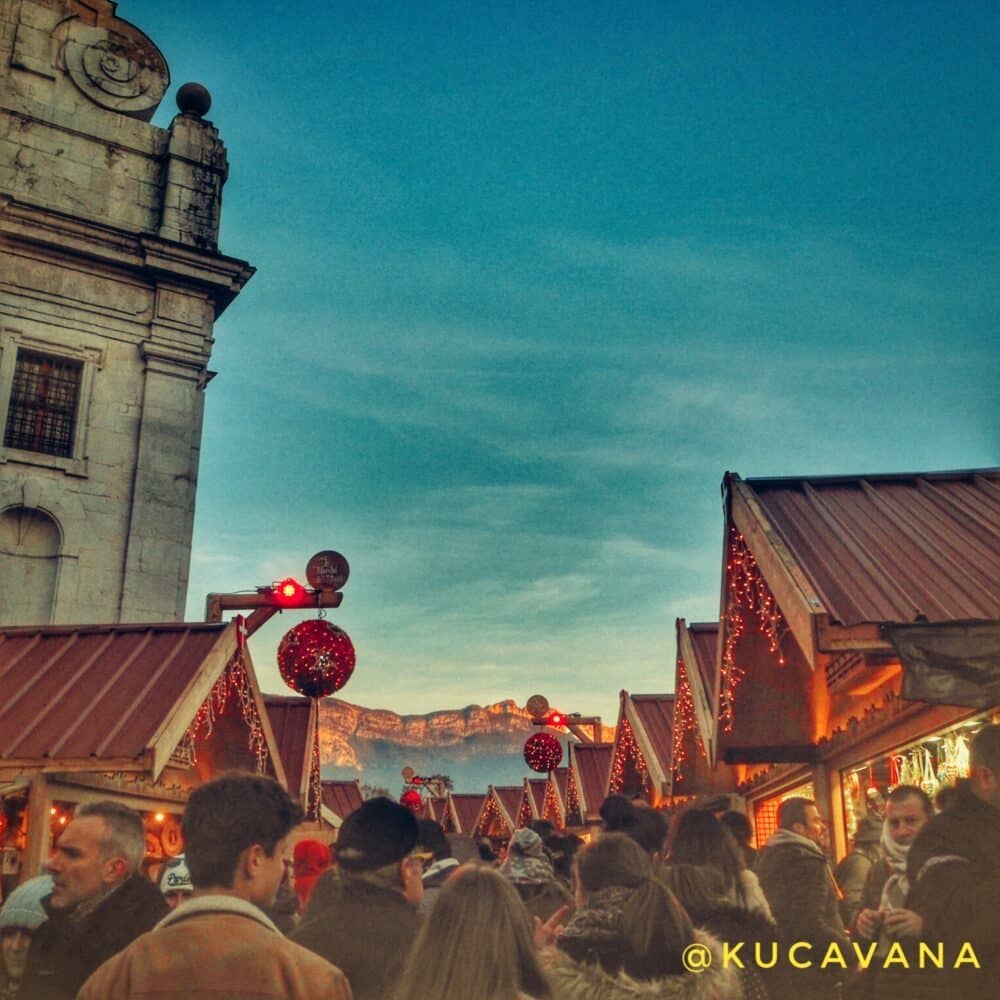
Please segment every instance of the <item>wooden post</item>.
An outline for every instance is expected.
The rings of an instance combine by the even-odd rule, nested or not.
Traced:
[[[32,779],[29,791],[27,818],[27,841],[21,868],[20,881],[41,873],[42,865],[48,856],[50,833],[50,808],[48,784],[44,773],[38,772]]]

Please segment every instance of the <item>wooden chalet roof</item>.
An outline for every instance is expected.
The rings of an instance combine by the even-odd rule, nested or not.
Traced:
[[[193,719],[238,650],[235,624],[170,623],[166,624],[21,627],[0,629],[0,771],[140,771],[158,778]],[[244,651],[247,679],[261,722],[275,774],[281,782],[285,777],[248,654]]]
[[[522,786],[491,786],[502,808],[506,818],[509,822],[512,830],[516,829],[517,819],[524,790]]]
[[[613,752],[613,744],[592,744],[576,743],[571,747],[571,766],[575,773],[584,819],[597,816],[599,808],[608,794],[608,790]]]
[[[485,794],[452,793],[450,797],[458,825],[457,833],[471,833],[476,827],[486,796]]]
[[[305,798],[311,770],[313,744],[316,728],[315,708],[312,700],[299,696],[264,695],[264,701],[278,750],[284,766],[290,794]]]
[[[690,670],[697,669],[704,691],[711,693],[715,690],[720,666],[718,644],[719,622],[691,623],[687,628],[694,654],[695,664],[686,664]]]
[[[358,778],[353,780],[325,780],[321,782],[322,804],[337,820],[334,825],[338,825],[348,816],[359,808],[363,802]]]
[[[832,623],[849,626],[866,623],[940,622],[1000,617],[1000,468],[982,470],[894,475],[739,480],[735,474],[727,474],[724,486],[742,483],[811,585]]]
[[[529,793],[532,797],[535,807],[535,811],[536,815],[540,816],[543,809],[545,793],[548,782],[548,778],[540,779],[527,778],[526,780]]]
[[[674,695],[631,695],[631,700],[642,729],[648,741],[648,747],[643,747],[648,762],[649,751],[654,756],[664,774],[669,774],[671,769],[673,712]],[[636,733],[637,739],[641,739],[640,733]]]

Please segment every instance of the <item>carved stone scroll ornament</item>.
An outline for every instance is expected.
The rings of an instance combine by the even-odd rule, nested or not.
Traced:
[[[88,26],[76,18],[60,26],[59,33],[64,35],[63,56],[67,72],[78,89],[89,99],[101,107],[146,121],[152,118],[169,85],[170,77],[165,59],[153,43],[138,29],[122,20],[115,20],[115,29]]]

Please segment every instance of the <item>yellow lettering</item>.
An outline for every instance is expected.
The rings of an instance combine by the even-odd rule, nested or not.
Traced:
[[[852,945],[859,962],[859,967],[862,971],[868,968],[877,948],[878,941],[870,941],[867,952],[863,951],[858,941],[852,941]]]
[[[964,942],[962,945],[955,963],[954,968],[958,969],[961,964],[972,964],[974,968],[979,969],[981,968],[980,964],[973,947],[970,942]]]
[[[909,964],[906,955],[900,942],[892,942],[883,964],[883,968],[887,968],[893,965],[900,965],[904,968],[909,969]]]
[[[777,942],[771,941],[771,945],[770,961],[766,963],[762,957],[761,952],[761,942],[756,942],[754,947],[755,963],[758,968],[765,969],[769,969],[773,968],[777,965],[778,957],[778,946]]]
[[[744,942],[739,942],[735,947],[731,947],[729,943],[723,943],[723,967],[728,968],[731,960],[735,967],[742,970],[745,966],[740,959],[738,954],[744,945]]]
[[[944,947],[942,942],[938,942],[937,947],[937,952],[935,953],[927,942],[919,941],[918,962],[918,967],[921,969],[925,968],[924,959],[928,959],[933,966],[939,969],[944,969]]]
[[[845,958],[836,942],[831,942],[820,964],[820,968],[825,968],[831,964],[837,964],[846,969],[847,963]]]
[[[812,968],[812,962],[808,961],[801,963],[796,960],[796,952],[801,949],[811,950],[812,946],[807,942],[795,942],[789,949],[788,959],[790,964],[794,967],[800,969]]]

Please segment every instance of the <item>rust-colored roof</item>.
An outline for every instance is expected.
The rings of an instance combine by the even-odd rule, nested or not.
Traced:
[[[303,782],[307,781],[310,769],[312,748],[309,739],[309,728],[311,705],[309,699],[299,696],[264,695],[263,697],[274,736],[284,767],[290,795],[297,796],[304,791]]]
[[[359,780],[324,780],[321,784],[323,805],[342,820],[361,807],[363,801],[359,785]]]
[[[630,695],[636,714],[649,741],[651,752],[655,755],[663,774],[667,775],[671,774],[672,758],[672,724],[674,695]]]
[[[710,700],[713,696],[717,676],[720,667],[718,651],[719,622],[711,623],[692,623],[687,626],[697,661],[694,666],[698,671],[705,692]]]
[[[920,474],[782,479],[749,479],[745,481],[822,601],[832,621],[848,626],[866,623],[1000,619],[1000,469]]]
[[[552,773],[563,807],[565,807],[567,796],[569,776],[569,766],[564,766],[555,768]]]
[[[0,631],[0,762],[27,762],[92,763],[98,771],[106,761],[139,761],[154,745],[180,710],[190,711],[190,719],[180,720],[186,728],[215,680],[221,675],[231,655],[234,640],[224,624],[178,624],[112,625],[7,628]]]
[[[573,765],[577,776],[577,788],[586,811],[586,816],[595,816],[608,793],[609,776],[613,752],[613,744],[586,744],[578,743],[573,747],[572,754]]]
[[[453,793],[451,796],[460,829],[456,832],[471,834],[475,827],[486,796],[482,794],[475,794]]]
[[[540,816],[543,808],[546,788],[549,779],[527,779],[530,792],[534,802],[536,814]]]
[[[494,786],[494,790],[503,807],[512,826],[516,827],[517,819],[523,795],[523,787],[519,786]]]
[[[426,801],[427,818],[432,819],[440,824],[443,823],[443,818],[447,809],[447,798],[436,799],[430,796]]]

